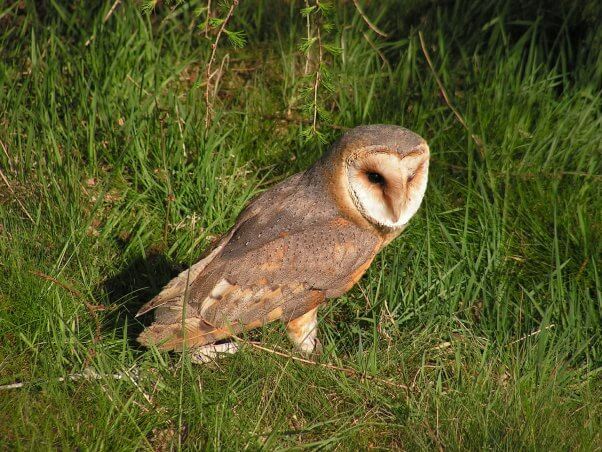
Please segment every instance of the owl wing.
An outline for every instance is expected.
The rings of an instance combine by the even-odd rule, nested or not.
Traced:
[[[356,226],[348,220],[340,217],[334,217],[305,228],[280,233],[275,237],[258,245],[230,238],[220,253],[206,268],[190,287],[187,299],[184,332],[182,326],[183,298],[175,300],[160,307],[157,313],[156,322],[144,332],[139,339],[143,344],[155,343],[166,349],[181,349],[184,338],[188,347],[204,345],[246,330],[255,328],[276,319],[291,320],[314,308],[326,298],[340,295],[349,289],[364,273],[380,247],[381,241],[377,236]],[[244,237],[247,227],[257,232],[252,221],[243,225],[236,234]]]

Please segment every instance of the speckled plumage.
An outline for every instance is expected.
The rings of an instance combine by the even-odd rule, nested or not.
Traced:
[[[363,274],[381,248],[401,232],[403,226],[393,230],[374,223],[356,207],[357,202],[349,193],[346,170],[349,161],[358,157],[358,150],[376,148],[398,154],[401,159],[404,153],[428,148],[423,139],[411,132],[395,126],[366,126],[353,129],[343,136],[325,155],[306,171],[293,176],[260,195],[243,211],[232,228],[203,259],[170,282],[158,295],[140,310],[139,315],[155,308],[155,321],[138,339],[145,345],[153,343],[164,349],[181,349],[185,338],[187,347],[199,347],[278,319],[289,322],[289,336],[298,344],[304,340],[296,330],[304,330],[304,323],[316,321],[315,310],[325,299],[341,295],[351,288]],[[186,298],[185,332],[182,332],[183,299]]]

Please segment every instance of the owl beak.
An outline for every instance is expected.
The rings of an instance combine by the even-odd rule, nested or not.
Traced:
[[[393,221],[396,222],[398,221],[401,215],[402,209],[402,204],[398,199],[396,203],[395,200],[392,204],[391,209],[393,216]]]
[[[385,191],[385,197],[386,203],[391,215],[392,222],[396,223],[399,219],[401,215],[404,205],[403,189],[400,187],[388,187]]]

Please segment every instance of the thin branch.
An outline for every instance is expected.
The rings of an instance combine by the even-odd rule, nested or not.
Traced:
[[[460,112],[454,107],[450,100],[446,90],[442,82],[438,76],[435,70],[425,44],[424,38],[422,32],[419,30],[419,38],[422,51],[426,59],[428,65],[446,103],[462,126],[467,130],[475,143],[482,157],[484,154],[484,147],[483,143],[479,137],[473,133],[471,131]]]
[[[184,157],[187,157],[187,151],[184,137],[183,132],[182,124],[184,121],[181,117],[178,106],[177,102],[175,106],[175,107],[177,118],[177,123],[180,136],[180,138],[182,141],[182,149]]]
[[[103,19],[103,23],[106,23],[108,20],[112,15],[121,2],[121,0],[115,0],[113,4],[110,9],[104,17]]]
[[[208,38],[209,26],[209,22],[211,18],[211,0],[208,0],[207,7],[207,14],[206,25],[204,28],[204,32],[205,38]]]
[[[362,33],[366,40],[372,48],[379,56],[383,62],[383,64],[387,66],[391,72],[391,68],[390,64],[383,53],[380,51],[365,32]]]
[[[103,20],[103,24],[106,23],[113,14],[121,2],[121,0],[115,0],[110,9],[104,17]],[[90,45],[92,41],[94,41],[97,35],[93,34],[86,40],[85,45],[86,47]]]
[[[71,374],[64,377],[59,377],[52,381],[61,382],[69,381],[88,380],[113,379],[120,380],[126,378],[130,379],[132,382],[143,395],[150,404],[149,396],[144,393],[136,382],[137,377],[136,373],[128,371],[119,372],[114,374],[100,374],[94,370],[87,367],[83,372]],[[17,382],[10,384],[0,385],[0,390],[19,389],[37,382],[30,381],[28,382]]]
[[[293,355],[292,353],[286,353],[266,347],[265,347],[254,342],[246,341],[236,336],[232,336],[237,340],[244,342],[259,350],[297,361],[306,364],[313,365],[329,369],[343,372],[350,376],[358,378],[365,378],[365,379],[382,383],[386,385],[408,390],[408,386],[388,380],[376,377],[368,374],[362,373],[352,368],[339,366],[327,363],[321,363],[308,359]]]
[[[217,75],[214,85],[213,95],[214,99],[217,95],[217,93],[219,88],[219,84],[223,75],[224,66],[228,66],[230,61],[230,59],[229,54],[226,54],[222,60],[219,69],[214,72],[215,75]],[[212,75],[213,79],[214,75]]]
[[[358,12],[362,18],[371,30],[372,30],[377,34],[384,38],[388,38],[388,35],[381,30],[374,24],[370,21],[361,8],[358,0],[353,0],[353,2]]]
[[[0,176],[11,193],[12,194],[22,210],[26,215],[31,222],[35,224],[35,222],[32,217],[27,210],[16,194],[5,175],[4,174],[0,168]]]
[[[555,327],[555,324],[552,324],[542,329],[539,329],[528,334],[520,338],[509,343],[508,342],[508,346],[521,342],[529,338],[537,335],[544,331],[551,329]]]
[[[2,149],[7,158],[8,163],[10,172],[14,173],[15,171],[13,167],[12,160],[9,154],[5,144],[0,139],[0,147],[2,147]]]
[[[208,128],[211,121],[212,111],[212,103],[210,100],[210,91],[212,74],[211,72],[213,61],[214,63],[217,47],[221,36],[225,29],[227,24],[231,18],[234,10],[238,5],[239,0],[233,0],[233,1],[227,14],[219,29],[214,42],[212,45],[212,52],[209,61],[207,65],[206,74],[207,83],[205,89],[205,100],[206,104],[205,121],[205,129]]]
[[[248,341],[234,335],[232,336],[235,340],[251,346],[256,349],[285,358],[289,358],[295,361],[328,369],[342,372],[354,378],[364,379],[384,384],[388,386],[406,390],[410,389],[408,386],[360,372],[352,368],[339,366],[327,363],[321,363],[266,347],[254,342]],[[136,387],[142,394],[149,404],[153,404],[150,398],[140,387],[135,380],[139,377],[134,373],[127,371],[110,374],[99,374],[94,369],[87,368],[84,372],[71,374],[65,377],[60,377],[53,381],[59,382],[85,380],[115,379],[120,380],[127,377]],[[0,390],[20,389],[36,382],[17,382],[0,386]]]
[[[316,28],[316,32],[318,49],[318,62],[314,81],[313,90],[313,108],[312,131],[315,133],[317,130],[318,108],[318,93],[321,77],[321,69],[323,58],[323,53],[319,23]]]
[[[82,297],[83,295],[82,293],[68,285],[62,282],[51,276],[39,271],[35,270],[30,270],[30,273],[40,278],[50,282],[64,289],[74,296],[78,297]]]
[[[309,43],[311,39],[311,29],[310,16],[309,12],[306,16],[306,22],[307,42]],[[309,74],[310,56],[310,52],[308,51],[305,63],[304,75],[306,76]],[[308,0],[305,0],[305,5],[307,9],[309,8],[309,4]]]
[[[141,85],[136,82],[128,73],[126,76],[126,80],[127,79],[131,82],[139,89],[147,95],[151,95],[150,94],[148,91],[141,87]]]

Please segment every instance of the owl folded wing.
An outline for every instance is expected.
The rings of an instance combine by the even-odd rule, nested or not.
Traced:
[[[192,281],[188,290],[160,304],[156,314],[156,322],[144,331],[138,340],[144,344],[154,343],[164,349],[181,349],[185,341],[187,347],[201,346],[278,319],[287,321],[298,317],[319,305],[326,298],[340,295],[349,289],[361,276],[370,264],[382,243],[377,236],[340,217],[331,217],[302,227],[273,234],[266,240],[244,241],[246,229],[257,230],[253,221],[242,225],[215,248],[215,256],[205,264],[201,261],[191,268],[187,280]]]

